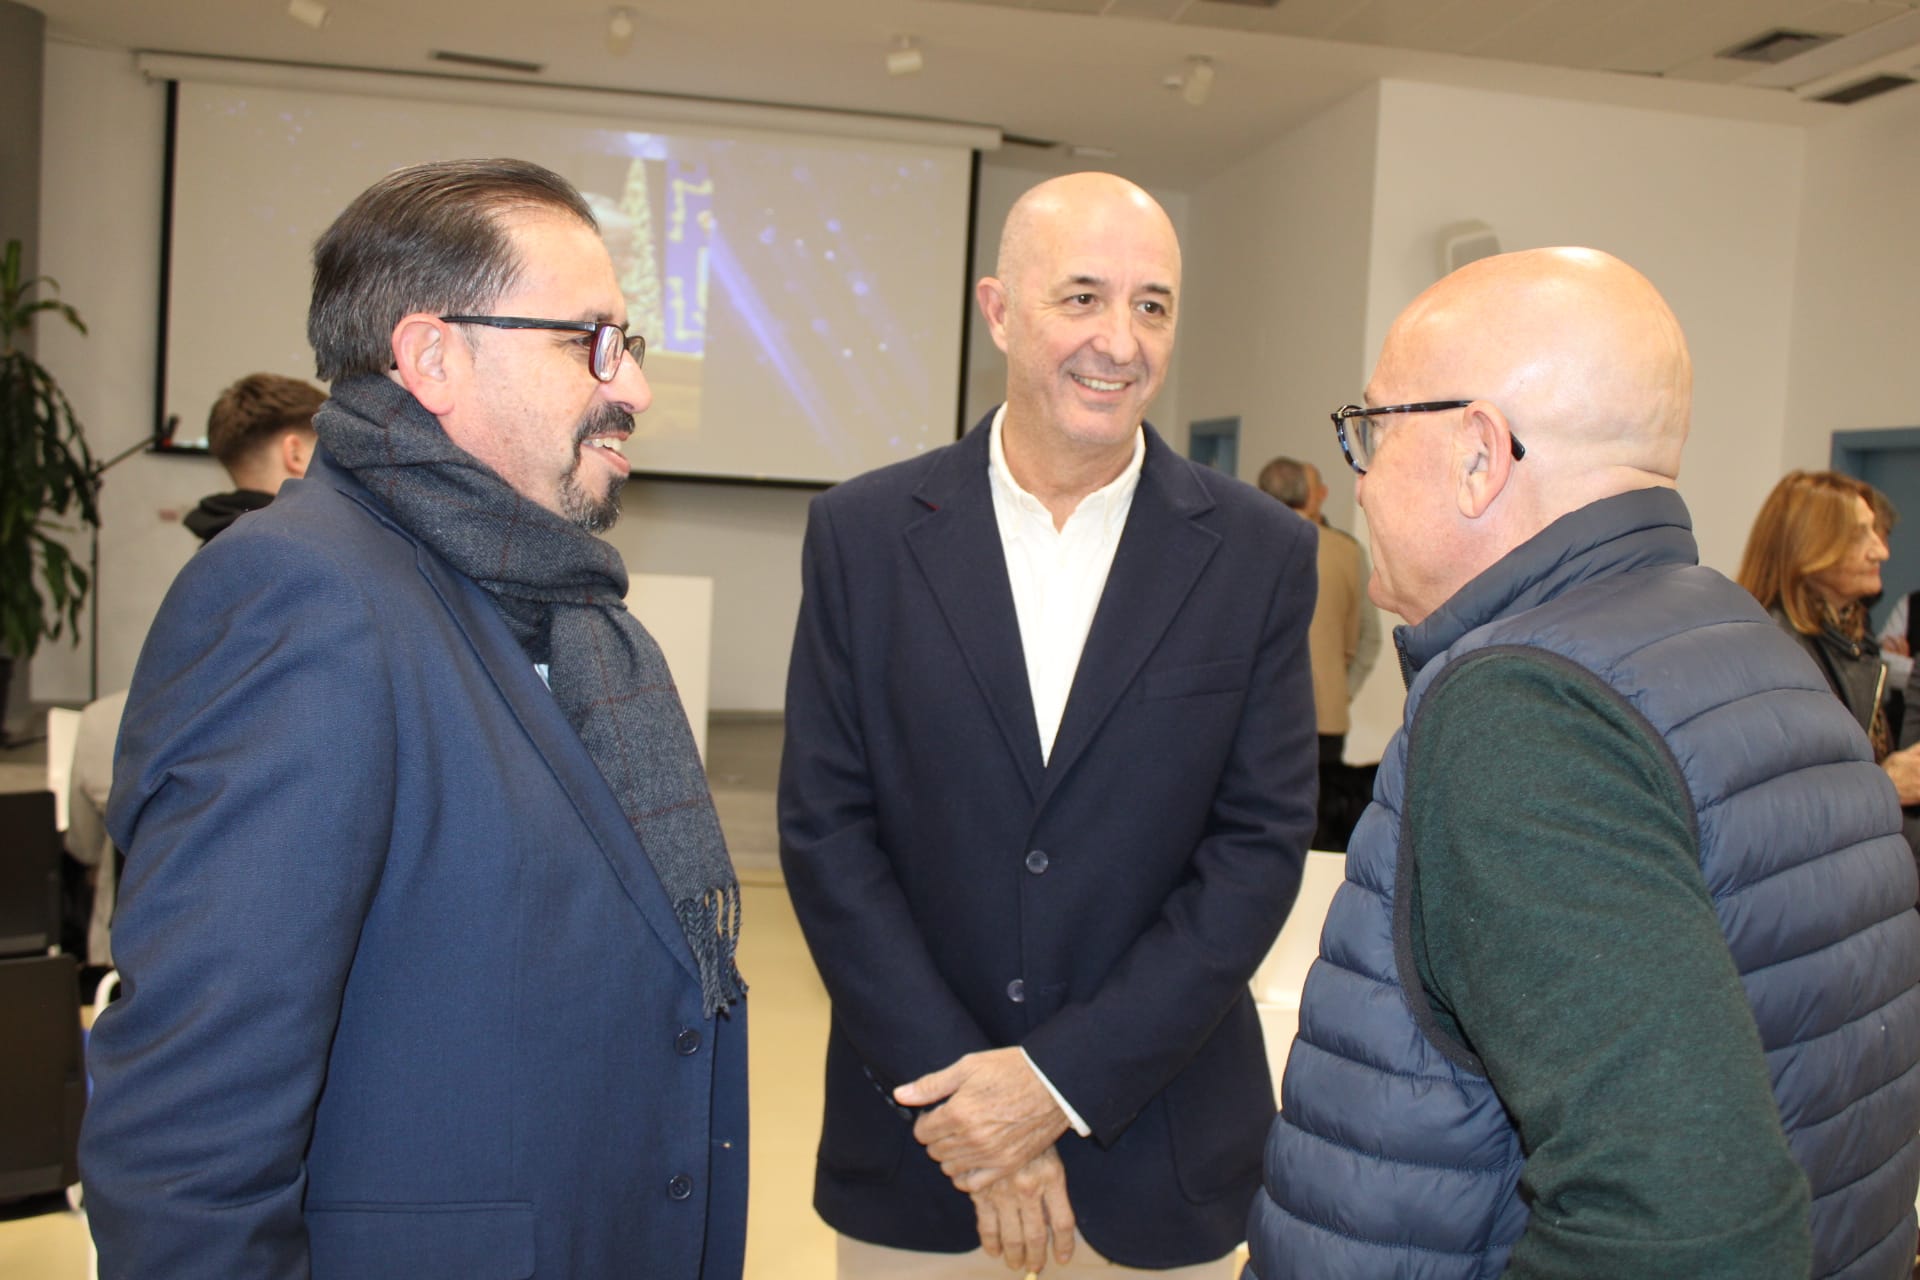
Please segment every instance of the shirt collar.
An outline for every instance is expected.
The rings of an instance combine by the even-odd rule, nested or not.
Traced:
[[[1131,458],[1125,469],[1109,483],[1083,498],[1070,518],[1086,515],[1110,524],[1125,519],[1142,471],[1145,451],[1143,430],[1136,425]],[[1003,402],[989,424],[989,470],[995,487],[1019,510],[1028,514],[1044,516],[1051,526],[1052,516],[1043,503],[1023,488],[1012,474],[1005,457],[1002,429],[1006,406]]]

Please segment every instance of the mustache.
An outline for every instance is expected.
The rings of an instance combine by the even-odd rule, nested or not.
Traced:
[[[576,429],[575,441],[577,448],[592,436],[614,433],[632,434],[634,426],[634,416],[612,404],[603,404],[581,420]]]

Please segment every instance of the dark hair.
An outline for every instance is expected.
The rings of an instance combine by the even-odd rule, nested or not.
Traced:
[[[1303,510],[1308,506],[1310,494],[1305,467],[1301,462],[1287,457],[1278,457],[1266,464],[1259,474],[1257,484],[1260,489],[1294,510]]]
[[[207,430],[209,450],[229,469],[264,442],[283,431],[297,428],[312,429],[313,416],[326,399],[325,393],[303,381],[274,374],[256,373],[241,379],[224,390],[209,412]]]
[[[576,189],[558,174],[526,161],[496,159],[437,162],[403,168],[387,175],[354,199],[316,243],[307,335],[316,355],[317,376],[330,381],[356,374],[386,372],[392,366],[392,331],[402,316],[421,311],[437,314],[485,313],[514,283],[521,267],[500,216],[519,210],[543,209],[571,214],[597,230],[591,211]]]

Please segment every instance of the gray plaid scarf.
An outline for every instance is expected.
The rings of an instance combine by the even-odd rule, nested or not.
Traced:
[[[629,579],[618,553],[605,542],[517,494],[498,475],[449,440],[438,423],[406,390],[382,375],[362,375],[338,381],[313,424],[329,455],[383,501],[397,522],[488,593],[533,663],[546,662],[552,695],[619,801],[671,902],[699,968],[705,1011],[711,1017],[746,991],[734,961],[740,921],[740,893],[686,715],[658,645],[623,605]]]

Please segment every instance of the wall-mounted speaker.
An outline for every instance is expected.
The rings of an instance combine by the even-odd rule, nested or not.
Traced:
[[[1501,250],[1497,235],[1488,224],[1473,219],[1450,225],[1442,229],[1438,238],[1439,275],[1444,276],[1472,262],[1498,254]]]

